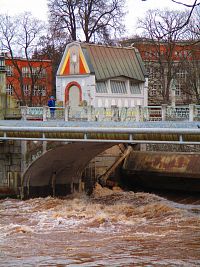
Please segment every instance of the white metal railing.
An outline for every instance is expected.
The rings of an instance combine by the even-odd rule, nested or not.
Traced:
[[[175,106],[177,107],[168,106],[167,109],[167,114],[166,112],[167,120],[188,120],[189,118],[189,106]]]
[[[161,121],[162,119],[162,107],[160,106],[147,106],[142,109],[143,111],[143,115],[144,121]]]
[[[124,107],[118,108],[119,107],[103,108],[95,108],[91,106],[83,107],[55,107],[53,114],[48,106],[41,107],[21,107],[21,111],[22,119],[27,120],[41,120],[46,121],[50,120],[81,121],[134,121],[171,121],[196,121],[200,120],[200,105],[194,105],[192,104],[188,106],[169,106],[165,105],[159,106],[137,106],[129,108]]]

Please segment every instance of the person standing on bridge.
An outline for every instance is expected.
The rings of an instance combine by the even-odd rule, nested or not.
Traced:
[[[54,118],[55,112],[55,100],[54,96],[51,96],[49,100],[48,101],[48,106],[50,109],[51,118]]]

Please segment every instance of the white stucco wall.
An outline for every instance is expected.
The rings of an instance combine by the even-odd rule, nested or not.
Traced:
[[[65,97],[65,90],[68,84],[72,82],[76,82],[77,83],[81,86],[82,94],[82,100],[83,100],[87,101],[88,105],[94,105],[95,99],[95,76],[93,75],[71,75],[67,76],[57,76],[56,79],[56,96],[57,102],[58,102],[62,101],[64,105]]]
[[[144,106],[148,106],[148,78],[145,83],[140,83],[141,94],[131,94],[128,81],[127,79],[127,94],[113,94],[110,88],[109,81],[107,82],[108,88],[108,93],[104,94],[96,93],[95,88],[96,83],[95,82],[95,75],[71,75],[69,76],[57,76],[56,81],[57,86],[56,89],[56,95],[57,103],[62,102],[64,106],[65,96],[65,90],[68,84],[72,82],[77,82],[81,86],[82,94],[82,100],[86,100],[88,105],[92,105],[95,107],[106,107],[110,108],[110,107],[115,105],[119,107],[133,107],[139,105]]]
[[[141,94],[131,94],[128,80],[122,79],[117,79],[126,81],[127,93],[125,94],[115,94],[111,92],[110,84],[109,80],[107,83],[108,87],[108,93],[104,93],[100,94],[101,93],[96,93],[95,100],[95,106],[98,107],[106,107],[110,108],[110,107],[115,105],[119,107],[133,107],[138,105],[145,106],[147,105],[148,99],[147,100],[148,94],[147,89],[148,83],[140,83],[139,87],[140,85]]]

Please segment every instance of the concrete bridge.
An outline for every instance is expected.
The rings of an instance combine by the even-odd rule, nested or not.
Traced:
[[[105,142],[114,143],[168,143],[168,142],[176,144],[199,144],[200,140],[200,123],[196,122],[179,122],[175,121],[149,122],[79,122],[81,121],[70,122],[48,121],[49,122],[27,121],[10,121],[0,121],[0,140],[21,140],[44,141],[75,142],[96,142],[107,143]]]
[[[167,143],[172,144],[191,144],[193,145],[200,144],[200,130],[198,127],[198,122],[176,122],[172,121],[142,122],[100,122],[96,121],[90,122],[83,122],[79,121],[69,122],[52,120],[50,121],[13,121],[0,121],[0,141],[3,142],[13,141],[21,143],[21,151],[22,155],[21,166],[21,175],[20,179],[21,195],[25,197],[54,195],[57,192],[62,195],[72,191],[74,187],[80,187],[82,172],[90,160],[100,153],[116,144],[124,143],[129,145],[144,144],[148,143],[159,144]],[[42,152],[27,164],[26,160],[27,156],[27,141],[42,142]],[[58,143],[53,149],[47,149],[47,145],[49,142]]]

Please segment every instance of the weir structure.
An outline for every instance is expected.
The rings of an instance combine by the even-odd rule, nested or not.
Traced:
[[[74,188],[78,189],[81,185],[81,176],[84,169],[90,160],[100,153],[116,144],[125,144],[133,146],[137,144],[186,144],[195,145],[200,144],[200,130],[198,127],[198,122],[152,122],[128,123],[90,122],[53,122],[9,121],[0,121],[0,138],[1,142],[5,142],[9,140],[21,142],[22,148],[26,148],[26,141],[43,142],[43,153],[29,165],[23,164],[23,159],[25,162],[26,154],[26,149],[24,149],[22,160],[21,177],[21,197],[45,196],[50,195],[65,195],[70,192],[72,192]],[[47,151],[45,148],[48,142],[60,142],[56,147]]]

